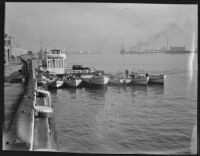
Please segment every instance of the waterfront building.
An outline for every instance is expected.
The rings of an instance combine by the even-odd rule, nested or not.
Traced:
[[[19,43],[16,39],[16,37],[6,34],[4,36],[4,55],[5,53],[4,59],[4,63],[7,64],[12,60],[16,59],[20,56],[27,53],[27,50],[21,48]]]

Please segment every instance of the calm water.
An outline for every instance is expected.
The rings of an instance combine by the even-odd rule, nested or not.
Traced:
[[[116,153],[175,153],[182,154],[189,153],[193,128],[196,123],[197,113],[197,57],[196,53],[193,62],[193,69],[191,73],[188,67],[188,62],[190,62],[190,54],[177,55],[163,54],[124,55],[116,54],[91,54],[89,55],[68,55],[68,65],[81,64],[88,66],[94,66],[98,69],[101,69],[108,73],[116,74],[127,68],[130,70],[143,70],[152,73],[164,73],[167,75],[164,86],[155,85],[147,86],[129,86],[125,87],[115,86],[109,86],[101,88],[80,88],[76,89],[70,88],[65,88],[52,91],[52,95],[55,111],[55,116],[59,146],[61,151],[74,152]],[[190,77],[192,73],[193,77]]]
[[[147,86],[129,86],[125,87],[115,86],[109,86],[101,88],[80,88],[76,89],[70,88],[65,88],[51,91],[54,107],[58,141],[60,151],[72,152],[119,153],[162,153],[185,154],[190,153],[190,147],[193,128],[196,124],[197,112],[197,55],[195,55],[191,72],[188,67],[190,60],[190,54],[184,54],[180,55],[162,54],[124,55],[116,54],[87,54],[85,55],[67,55],[68,65],[69,67],[75,64],[82,64],[88,66],[93,66],[108,73],[116,74],[120,73],[123,69],[146,71],[150,73],[163,73],[167,75],[164,86],[155,85]]]
[[[143,70],[152,73],[165,73],[167,76],[164,86],[155,85],[147,86],[129,86],[125,87],[115,86],[109,86],[101,88],[80,88],[76,89],[68,88],[60,89],[52,91],[52,97],[55,107],[55,116],[59,146],[61,151],[74,152],[116,153],[175,153],[182,154],[190,152],[191,137],[193,128],[196,123],[197,113],[197,55],[195,55],[193,62],[193,69],[191,73],[188,67],[190,55],[186,54],[179,55],[161,54],[129,55],[111,54],[93,54],[89,55],[68,55],[68,65],[79,64],[94,66],[98,69],[102,69],[108,73],[117,74],[126,68],[130,70]],[[190,79],[191,74],[194,76]]]

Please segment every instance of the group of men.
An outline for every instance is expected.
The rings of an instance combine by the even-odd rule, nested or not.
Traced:
[[[131,78],[129,77],[134,78],[135,78],[136,75],[139,75],[137,73],[132,71],[130,75],[130,73],[126,68],[125,73],[123,76],[125,78]],[[148,77],[150,75],[147,73],[145,73],[145,76]]]

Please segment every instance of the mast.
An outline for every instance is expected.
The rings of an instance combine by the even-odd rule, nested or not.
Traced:
[[[169,45],[168,40],[168,32],[166,28],[166,48],[168,51],[169,46],[168,48]]]
[[[14,54],[13,49],[14,44],[13,46],[15,36],[8,36],[8,40],[10,40],[10,56],[14,55],[15,56],[17,54]]]
[[[166,42],[166,47],[168,51],[168,37],[167,35]]]
[[[40,44],[41,48],[40,46],[42,52],[43,47],[42,38],[40,43],[41,45]]]

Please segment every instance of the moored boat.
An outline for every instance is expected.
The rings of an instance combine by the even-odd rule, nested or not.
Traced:
[[[95,71],[95,72],[91,74],[83,75],[80,77],[84,80],[83,81],[90,85],[104,85],[108,84],[108,83],[110,79],[108,76],[104,75],[104,72],[102,71]]]
[[[92,78],[88,79],[86,79],[86,81],[88,84],[99,85],[106,85],[109,81],[109,77],[105,76],[106,75],[98,76],[94,75]]]
[[[149,75],[149,84],[164,84],[164,80],[166,77],[166,75],[162,74],[160,75]]]
[[[106,85],[109,81],[109,77],[105,76],[106,75],[98,76],[95,75],[90,78],[85,79],[85,82],[91,85]]]
[[[52,49],[51,51],[45,52],[45,55],[44,62],[43,62],[46,67],[46,70],[51,74],[56,75],[60,75],[65,73],[66,63],[66,55],[64,50],[58,49]]]
[[[114,77],[110,77],[109,84],[110,85],[126,85],[130,83],[131,83],[131,79],[129,78],[124,78]]]
[[[82,81],[83,80],[78,77],[68,76],[70,77],[65,77],[64,80],[64,84],[71,87],[78,87],[81,83]]]
[[[148,85],[149,77],[142,77],[140,78],[132,78],[131,83],[131,84],[138,85]]]
[[[35,117],[49,117],[53,112],[53,107],[51,99],[51,95],[50,95],[49,91],[47,91],[42,89],[38,89],[36,90],[37,94],[36,103],[35,102],[34,109]]]
[[[47,79],[47,84],[49,88],[60,88],[63,84],[64,83],[63,80],[58,79],[54,77],[54,78]]]
[[[149,80],[149,76],[148,76],[145,74],[134,74],[132,75],[131,76],[131,84],[136,85],[148,85]]]

